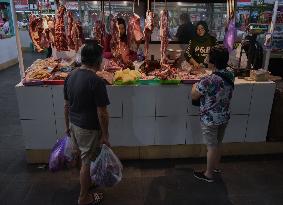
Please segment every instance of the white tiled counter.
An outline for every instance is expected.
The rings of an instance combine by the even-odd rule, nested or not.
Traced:
[[[16,64],[18,61],[18,54],[16,41],[16,37],[14,36],[9,38],[4,39],[0,39],[0,70],[5,69],[11,66]]]
[[[202,144],[203,142],[201,135],[198,107],[192,106],[190,96],[192,85],[179,85],[133,86],[107,86],[109,96],[111,104],[109,107],[110,117],[110,141],[112,146],[135,147],[154,145]],[[63,86],[53,86],[25,87],[20,84],[16,86],[16,90],[20,112],[20,116],[27,149],[50,149],[55,142],[55,139],[64,134],[63,90]],[[225,143],[238,142],[262,142],[266,140],[267,132],[275,88],[275,82],[252,82],[236,79],[234,92],[231,104],[231,118],[226,131],[224,141]]]

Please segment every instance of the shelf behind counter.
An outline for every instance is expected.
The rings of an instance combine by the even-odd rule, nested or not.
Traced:
[[[110,141],[115,150],[120,150],[118,154],[121,157],[126,159],[133,158],[147,158],[139,153],[143,150],[147,157],[178,157],[182,149],[180,146],[193,146],[192,150],[199,152],[199,147],[203,142],[201,134],[198,108],[191,104],[190,94],[192,85],[184,84],[178,85],[132,86],[107,86],[108,93],[111,104],[109,107],[110,119],[109,129],[110,133]],[[17,84],[16,89],[20,117],[27,155],[28,162],[46,162],[49,151],[54,144],[57,138],[61,137],[64,133],[64,113],[63,86],[32,86],[28,87]],[[265,142],[275,89],[275,83],[271,81],[267,82],[258,82],[236,79],[234,92],[231,107],[231,118],[226,131],[224,139],[224,143],[228,146],[232,143],[251,143]],[[169,146],[169,150],[176,149],[175,145],[180,148],[179,152],[174,152],[166,155],[161,150]],[[193,155],[191,151],[186,151],[186,154],[182,153],[180,154],[187,157]],[[154,148],[159,147],[157,152]],[[155,152],[162,153],[160,155]]]

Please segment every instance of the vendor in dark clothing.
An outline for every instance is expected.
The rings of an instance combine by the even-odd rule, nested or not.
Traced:
[[[192,40],[195,36],[195,29],[192,23],[191,23],[189,15],[186,13],[182,13],[180,16],[180,26],[178,27],[176,35],[175,35],[178,41],[183,44],[188,44],[190,40]]]
[[[127,29],[125,21],[123,18],[117,18],[117,21],[119,33],[120,41],[123,42],[127,43],[127,40],[126,27]]]
[[[211,48],[216,45],[217,41],[215,37],[211,36],[208,32],[209,31],[206,22],[202,21],[199,21],[196,26],[196,32],[197,36],[193,39],[189,41],[189,44],[186,50],[184,55],[185,55],[186,60],[196,68],[207,67],[208,62],[207,58]]]

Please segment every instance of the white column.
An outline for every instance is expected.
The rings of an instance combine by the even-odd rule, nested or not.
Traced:
[[[15,29],[16,40],[18,53],[18,58],[20,71],[21,79],[23,79],[25,77],[24,66],[22,52],[21,44],[20,39],[18,26],[17,22],[17,18],[15,10],[15,6],[13,0],[10,0],[11,13],[12,13],[14,27]]]
[[[272,37],[274,30],[276,22],[276,20],[278,9],[278,0],[276,0],[274,4],[274,8],[273,12],[272,21],[270,25],[269,32],[271,35],[271,40],[272,42]],[[264,69],[267,70],[268,70],[269,63],[271,52],[271,48],[269,48],[271,47],[267,48],[267,50],[265,58]]]

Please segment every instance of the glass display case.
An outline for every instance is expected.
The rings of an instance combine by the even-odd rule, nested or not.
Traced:
[[[140,16],[141,27],[143,31],[146,11],[147,9],[146,1],[123,1],[80,1],[76,2],[66,2],[66,6],[68,10],[72,10],[76,14],[83,24],[84,35],[88,37],[93,37],[93,33],[92,31],[96,21],[102,19],[102,10],[104,10],[106,29],[109,23],[109,18],[110,14],[124,18],[127,24],[129,18],[133,13],[133,11]],[[179,2],[167,2],[167,8],[169,12],[170,20],[169,25],[170,29],[169,38],[170,41],[177,41],[175,35],[180,24],[180,15],[184,13],[189,14],[192,23],[195,24],[201,20],[208,22],[210,33],[217,38],[218,42],[223,40],[225,31],[226,13],[227,8],[226,3],[201,3]],[[165,7],[165,2],[157,2],[151,1],[150,8],[156,14],[155,23],[156,25],[151,37],[151,42],[160,41],[159,32],[159,17],[160,13]]]
[[[139,2],[139,3],[131,1],[103,1],[105,2],[97,1],[79,1],[77,4],[77,9],[73,4],[72,9],[77,15],[80,19],[83,25],[83,29],[85,37],[93,37],[93,28],[98,20],[102,20],[102,12],[104,9],[104,13],[106,28],[106,30],[110,30],[110,15],[111,15],[123,18],[127,24],[130,17],[134,12],[140,16],[141,20],[141,24],[142,30],[144,26],[145,12],[145,6],[144,2]],[[74,4],[74,2],[71,3]]]

